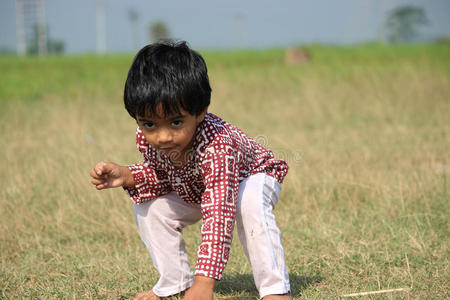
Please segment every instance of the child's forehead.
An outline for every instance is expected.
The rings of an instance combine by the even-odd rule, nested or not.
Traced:
[[[180,107],[178,107],[177,111],[173,111],[168,113],[164,111],[162,105],[159,105],[153,109],[148,109],[146,110],[144,115],[138,115],[138,118],[153,119],[165,120],[170,119],[181,117],[185,117],[188,113]]]

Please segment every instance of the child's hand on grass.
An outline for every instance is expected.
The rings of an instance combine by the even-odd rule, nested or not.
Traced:
[[[131,172],[128,167],[119,165],[111,162],[98,162],[91,171],[90,174],[92,178],[91,183],[96,186],[97,189],[100,190],[108,188],[125,187],[133,187],[135,184]]]
[[[215,279],[201,276],[195,276],[194,284],[186,291],[184,298],[184,300],[213,300],[214,296],[213,292],[215,283]]]

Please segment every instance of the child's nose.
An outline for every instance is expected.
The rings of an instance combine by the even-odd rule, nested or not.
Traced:
[[[166,144],[172,142],[173,138],[172,139],[172,134],[170,131],[170,130],[165,129],[161,129],[160,131],[159,129],[157,140],[158,144]]]

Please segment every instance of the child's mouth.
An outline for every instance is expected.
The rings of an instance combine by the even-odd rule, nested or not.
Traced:
[[[169,147],[159,148],[159,150],[166,154],[168,154],[175,151],[176,149],[176,148],[174,145],[173,147]]]

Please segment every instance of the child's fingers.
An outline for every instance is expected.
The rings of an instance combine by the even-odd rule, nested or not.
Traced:
[[[96,185],[96,189],[99,190],[106,189],[108,187],[106,182],[98,185]]]
[[[90,176],[93,178],[97,178],[97,179],[101,177],[97,174],[97,173],[95,169],[92,169],[90,172]]]
[[[106,163],[102,161],[103,162],[98,162],[94,168],[95,173],[99,176],[104,175],[102,174],[106,172]]]
[[[102,161],[96,164],[91,172],[91,176],[95,178],[98,178],[103,177],[108,173],[109,173],[111,168],[107,165],[109,164]]]
[[[114,186],[110,184],[107,182],[110,181],[110,173],[115,169],[113,168],[118,166],[113,163],[111,163],[100,161],[102,162],[98,162],[90,172],[90,176],[92,177],[91,183],[96,186],[97,190],[100,190],[112,187]]]
[[[104,161],[97,163],[95,167],[94,168],[95,171],[98,176],[104,175],[109,173],[117,166],[113,163],[107,162],[102,162]]]
[[[105,179],[109,176],[106,174],[98,175],[98,172],[94,169],[93,168],[90,172],[90,176],[93,178],[98,179]]]
[[[91,180],[91,183],[95,185],[99,185],[104,183],[104,180],[100,179],[97,179],[95,178]]]
[[[106,188],[105,185],[101,184],[97,185],[94,187],[98,190],[102,190]]]
[[[108,182],[103,180],[93,179],[92,178],[91,183],[95,186],[97,190],[101,190],[109,187]]]

